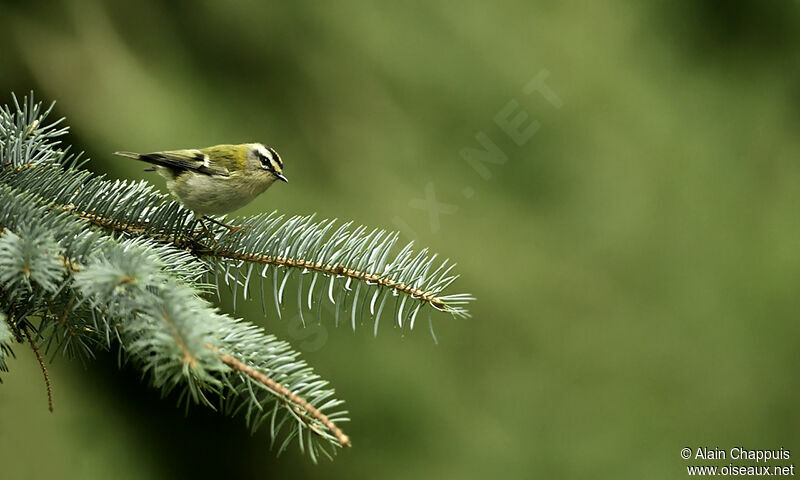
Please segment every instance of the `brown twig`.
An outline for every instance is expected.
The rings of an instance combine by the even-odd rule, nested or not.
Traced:
[[[347,447],[351,446],[351,439],[340,428],[323,413],[307,401],[279,383],[275,381],[263,373],[249,366],[232,356],[227,354],[221,353],[213,346],[207,345],[207,347],[217,352],[221,361],[233,369],[242,373],[266,387],[295,405],[306,411],[310,416],[318,421],[332,432],[342,447]]]
[[[26,325],[22,325],[21,329],[31,346],[34,352],[43,374],[47,390],[49,411],[54,412],[54,406],[52,390],[49,375],[39,350],[30,334]]]

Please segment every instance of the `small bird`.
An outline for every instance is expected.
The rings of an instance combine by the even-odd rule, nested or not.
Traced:
[[[201,223],[204,218],[233,230],[234,228],[217,221],[207,216],[229,213],[247,204],[268,188],[277,179],[288,183],[287,179],[283,174],[283,162],[275,150],[260,143],[249,143],[236,145],[218,145],[200,149],[191,149],[157,152],[141,154],[130,152],[114,152],[114,154],[139,160],[155,165],[145,170],[158,172],[166,179],[168,189],[187,208],[193,211],[196,217]]]

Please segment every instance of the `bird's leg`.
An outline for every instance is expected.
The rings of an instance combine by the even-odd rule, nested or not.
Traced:
[[[243,230],[253,228],[250,226],[236,226],[228,225],[222,222],[216,220],[211,217],[207,216],[203,216],[203,218],[212,222],[218,225],[225,227],[229,232],[229,234]]]
[[[191,230],[193,234],[209,236],[213,241],[214,237],[213,232],[208,227],[204,221],[202,216],[196,216]],[[199,223],[200,228],[198,231],[196,227]]]
[[[195,222],[200,224],[200,225],[202,229],[199,233],[209,233],[210,231],[203,220],[203,217],[199,216],[195,216]],[[194,227],[191,229],[194,230]]]
[[[204,236],[210,240],[213,245],[217,244],[216,238],[213,231],[207,226],[204,220],[205,216],[195,215],[194,223],[191,230],[193,234]],[[195,228],[198,223],[202,229],[198,230]]]

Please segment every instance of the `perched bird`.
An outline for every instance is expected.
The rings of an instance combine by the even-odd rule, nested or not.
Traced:
[[[198,220],[204,218],[232,229],[208,216],[229,213],[247,204],[264,191],[277,179],[285,182],[289,182],[283,174],[283,162],[275,150],[260,143],[249,143],[236,145],[218,145],[205,148],[168,151],[141,154],[129,152],[113,152],[118,155],[143,161],[156,166],[146,170],[159,172],[166,180],[168,189],[187,208],[193,211]]]

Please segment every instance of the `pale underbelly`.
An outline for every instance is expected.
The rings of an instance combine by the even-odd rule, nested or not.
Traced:
[[[174,180],[168,180],[167,185],[171,192],[180,199],[184,206],[199,215],[217,215],[230,213],[246,205],[271,185],[273,179],[253,176],[247,177],[214,177],[195,173],[187,178],[179,177]]]

